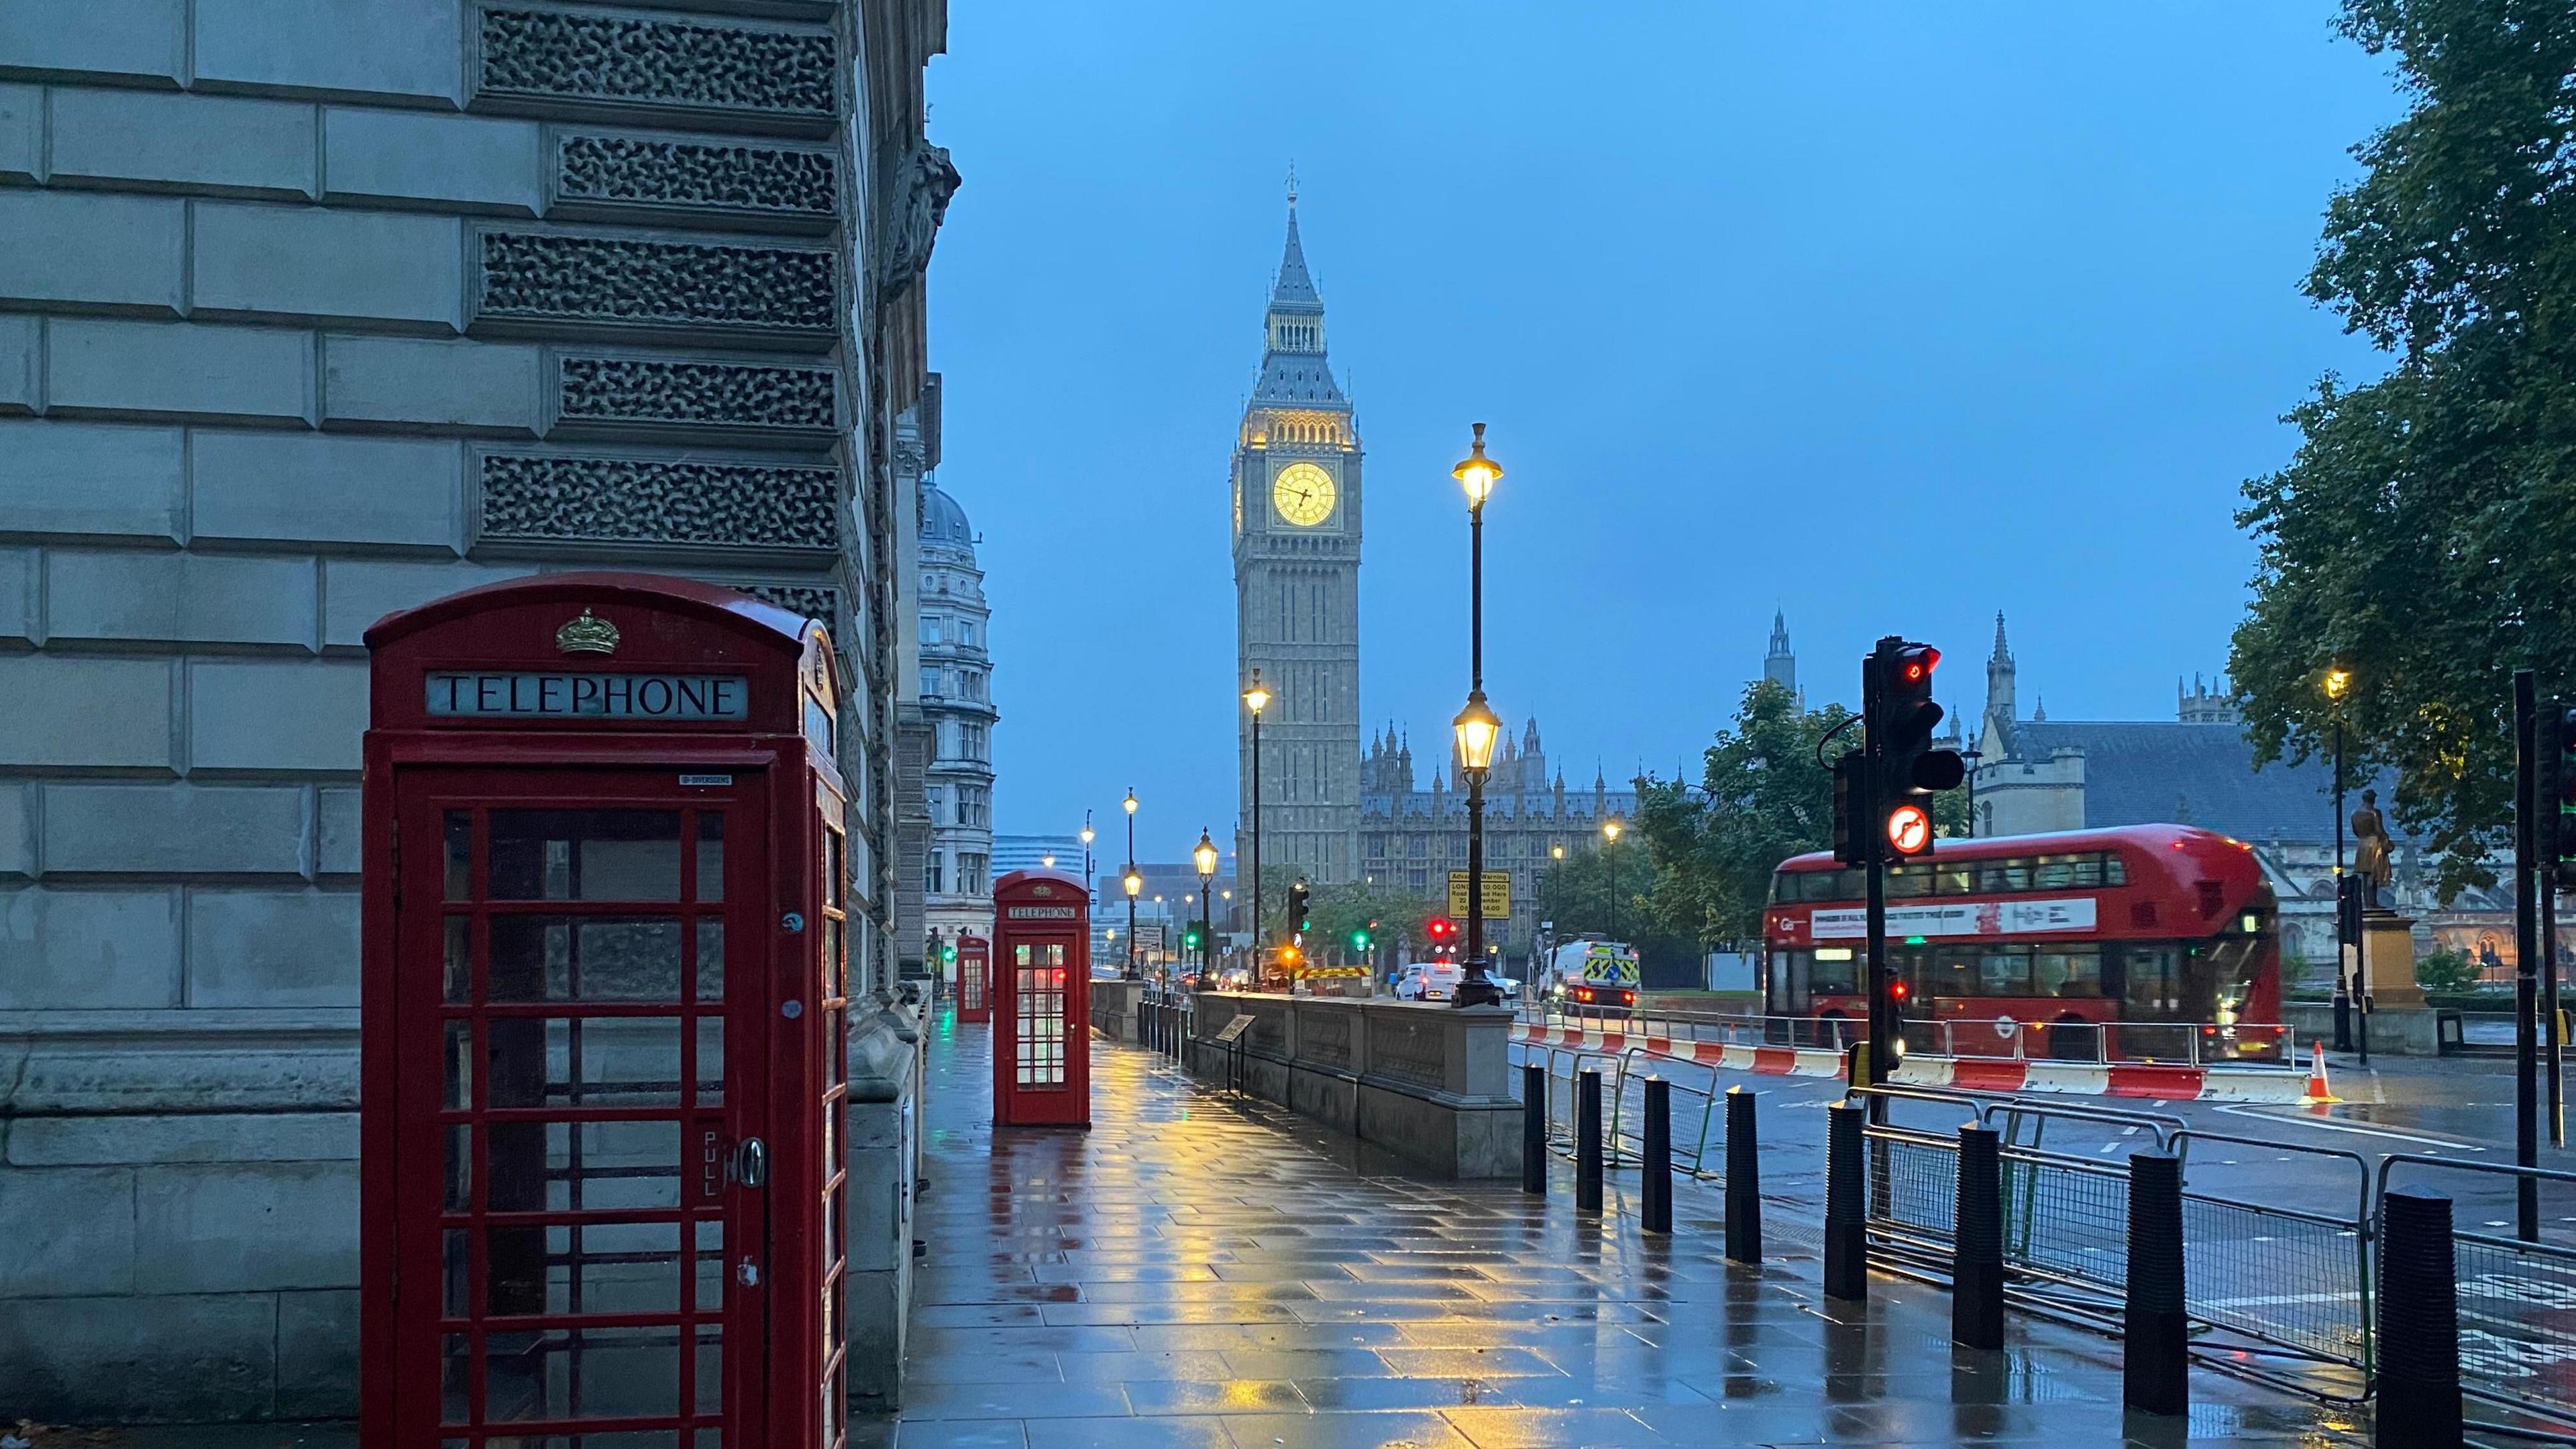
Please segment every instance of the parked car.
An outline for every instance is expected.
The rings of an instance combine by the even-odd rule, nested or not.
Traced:
[[[1405,965],[1400,971],[1394,993],[1399,999],[1421,1001],[1446,1001],[1452,998],[1463,973],[1460,965],[1450,962],[1416,962]]]

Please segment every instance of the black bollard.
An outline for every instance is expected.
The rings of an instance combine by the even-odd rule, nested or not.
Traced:
[[[1864,1107],[1839,1103],[1828,1108],[1827,1187],[1823,1292],[1830,1297],[1851,1301],[1864,1301],[1868,1295],[1863,1144]]]
[[[1523,1192],[1543,1196],[1546,1191],[1548,1166],[1547,1137],[1547,1120],[1550,1079],[1545,1066],[1539,1063],[1525,1063],[1523,1070],[1522,1185]]]
[[[1725,1257],[1736,1262],[1758,1265],[1762,1257],[1758,1154],[1754,1094],[1734,1086],[1726,1092],[1725,1145]]]
[[[2399,1187],[2382,1194],[2378,1328],[2379,1395],[2376,1442],[2397,1449],[2457,1449],[2463,1442],[2464,1422],[2460,1388],[2457,1286],[2451,1198],[2426,1189]]]
[[[1641,1228],[1647,1233],[1668,1234],[1672,1231],[1672,1204],[1673,1182],[1671,1158],[1669,1084],[1659,1076],[1649,1076],[1644,1083],[1643,1158],[1641,1170]]]
[[[1603,1159],[1601,1079],[1597,1069],[1586,1068],[1578,1073],[1576,1165],[1576,1205],[1579,1211],[1599,1212],[1603,1204]]]
[[[2181,1165],[2175,1155],[2137,1152],[2129,1158],[2129,1209],[2124,1330],[2124,1404],[2129,1410],[2169,1416],[2186,1414],[2188,1407],[2188,1341],[2183,1240]]]
[[[1995,1130],[1971,1123],[1960,1126],[1955,1190],[1952,1276],[1953,1343],[1977,1349],[2000,1349],[2004,1342],[2004,1282],[1999,1137]]]

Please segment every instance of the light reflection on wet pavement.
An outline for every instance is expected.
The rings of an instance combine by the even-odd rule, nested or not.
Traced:
[[[1607,1445],[1868,1445],[2269,1443],[2327,1447],[2367,1442],[2354,1415],[2205,1371],[2193,1374],[2194,1413],[2180,1422],[2122,1415],[2117,1343],[2017,1316],[2005,1351],[1952,1350],[1946,1293],[1883,1277],[1860,1308],[1822,1299],[1810,1232],[1767,1223],[1784,1255],[1754,1271],[1723,1262],[1717,1191],[1685,1180],[1669,1240],[1637,1232],[1633,1174],[1615,1179],[1598,1221],[1576,1214],[1564,1165],[1544,1201],[1510,1184],[1426,1179],[1301,1119],[1196,1086],[1156,1053],[1094,1041],[1092,1131],[991,1129],[987,1027],[945,1023],[930,1032],[929,1154],[904,1412],[855,1426],[854,1445],[1047,1449],[1522,1449]],[[1819,1114],[1782,1114],[1780,1130],[1822,1129]]]

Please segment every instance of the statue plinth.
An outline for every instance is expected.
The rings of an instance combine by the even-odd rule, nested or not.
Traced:
[[[2424,993],[2415,977],[2414,920],[2386,908],[2373,908],[2363,911],[2363,940],[2364,986],[2374,1010],[2423,1008],[2426,1004]]]

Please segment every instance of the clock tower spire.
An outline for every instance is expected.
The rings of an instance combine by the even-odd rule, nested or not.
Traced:
[[[1262,728],[1261,860],[1326,885],[1358,878],[1359,757],[1357,581],[1361,538],[1361,451],[1349,401],[1334,379],[1326,353],[1324,307],[1303,250],[1291,170],[1285,245],[1265,315],[1261,370],[1242,418],[1231,468],[1239,678],[1247,682],[1257,667],[1273,694]],[[1248,719],[1239,722],[1240,793],[1238,859],[1249,861],[1251,738]]]

